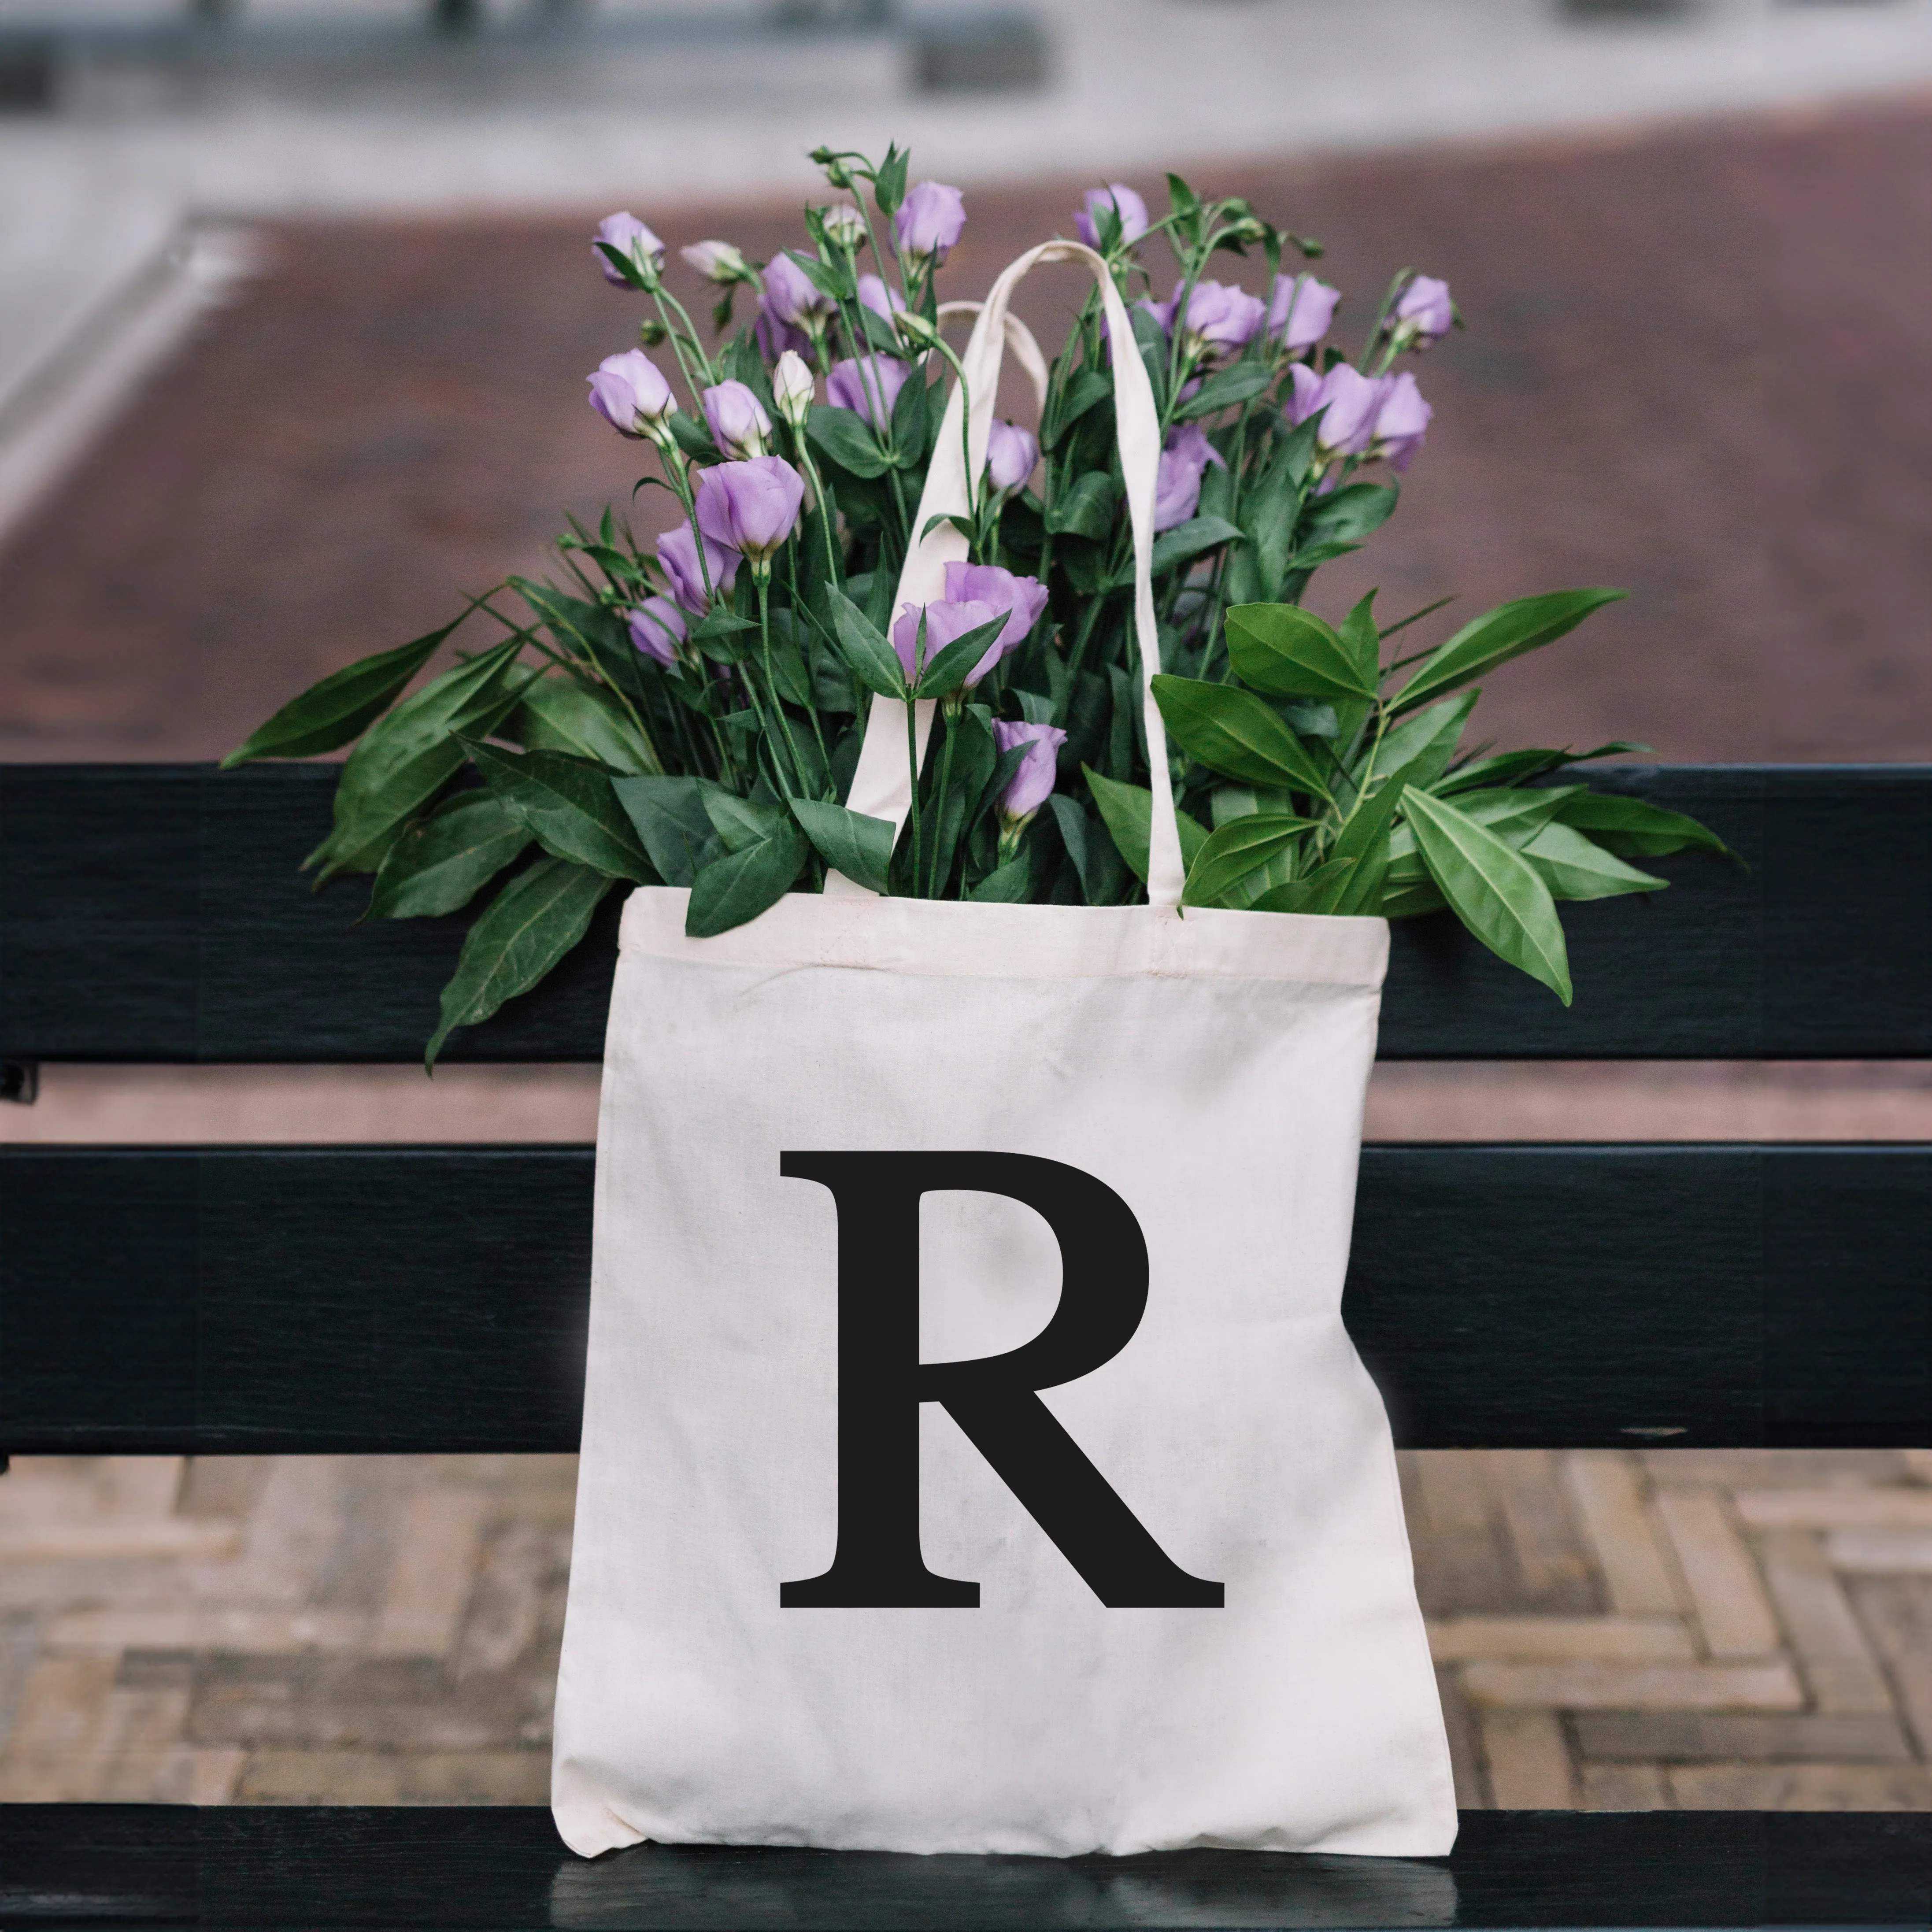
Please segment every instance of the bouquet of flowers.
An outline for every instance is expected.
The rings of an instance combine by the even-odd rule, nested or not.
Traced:
[[[1422,354],[1459,322],[1446,283],[1404,270],[1370,315],[1354,359],[1328,341],[1342,298],[1308,268],[1320,245],[1262,219],[1243,200],[1203,200],[1176,176],[1162,218],[1123,184],[1090,190],[1072,222],[1127,296],[1162,428],[1153,563],[1169,770],[1150,773],[1132,626],[1133,572],[1106,334],[1091,295],[1051,365],[1016,322],[1016,349],[1042,396],[1038,431],[995,420],[962,516],[967,560],[946,564],[944,597],[892,608],[950,388],[963,374],[938,277],[967,218],[957,188],[909,178],[907,154],[815,152],[833,197],[804,212],[806,245],[760,263],[716,239],[680,251],[717,292],[709,340],[665,280],[666,244],[629,213],[600,224],[592,254],[608,282],[645,299],[640,346],[610,356],[589,379],[590,406],[656,461],[638,487],[667,490],[680,514],[647,551],[613,512],[560,540],[562,581],[509,579],[430,634],[334,673],[278,712],[225,763],[352,751],[340,771],[330,835],[305,862],[318,879],[372,873],[370,916],[446,916],[489,895],[469,928],[427,1055],[537,983],[583,938],[600,900],[620,881],[688,887],[688,932],[716,934],[838,872],[875,892],[986,902],[1129,903],[1142,894],[1154,782],[1174,788],[1190,906],[1397,918],[1448,909],[1492,950],[1570,1000],[1560,901],[1659,890],[1632,860],[1722,844],[1694,820],[1551,776],[1629,746],[1496,752],[1463,740],[1486,673],[1564,635],[1619,592],[1592,588],[1529,596],[1472,619],[1432,648],[1406,648],[1430,608],[1382,622],[1372,594],[1330,620],[1310,607],[1318,567],[1360,547],[1391,515],[1432,414],[1402,357]],[[913,797],[904,833],[845,803],[874,699],[903,705]],[[452,632],[475,617],[503,633],[410,691]],[[1261,293],[1208,276],[1222,254],[1265,263]],[[1174,259],[1172,293],[1156,301],[1146,256],[1157,243]],[[922,700],[936,712],[923,757],[911,724]],[[754,320],[728,336],[740,291],[756,300]],[[958,422],[995,402],[964,392]]]

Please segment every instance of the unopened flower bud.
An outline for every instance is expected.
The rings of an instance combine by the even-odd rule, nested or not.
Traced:
[[[590,406],[627,437],[650,439],[662,445],[668,438],[668,418],[676,411],[674,395],[662,374],[640,349],[605,358],[588,380]]]
[[[682,260],[698,273],[712,282],[726,286],[753,279],[752,272],[741,252],[730,242],[712,239],[685,247],[680,250]]]
[[[780,355],[772,377],[776,404],[779,415],[794,430],[802,432],[815,394],[813,374],[801,356],[788,348]]]
[[[754,392],[742,381],[731,380],[704,390],[700,400],[708,426],[716,446],[730,458],[742,460],[763,457],[769,453],[766,440],[771,430],[771,423]]]
[[[923,352],[936,347],[940,338],[938,327],[916,311],[903,308],[894,313],[891,320],[899,337],[913,349]]]
[[[656,286],[666,245],[646,224],[627,212],[606,217],[593,234],[593,256],[607,281],[619,287],[634,284],[649,290]],[[628,267],[629,273],[612,260],[611,250]]]
[[[836,188],[850,190],[854,186],[854,178],[844,158],[824,146],[812,150],[808,158],[823,169],[830,184]]]
[[[829,242],[847,251],[855,251],[865,238],[865,219],[856,208],[849,204],[839,204],[819,211],[822,226]]]
[[[1448,333],[1456,320],[1456,314],[1447,281],[1420,274],[1410,280],[1385,325],[1396,347],[1420,352]]]
[[[657,317],[650,317],[641,322],[639,326],[640,340],[646,348],[660,346],[668,339],[669,332],[667,326]]]

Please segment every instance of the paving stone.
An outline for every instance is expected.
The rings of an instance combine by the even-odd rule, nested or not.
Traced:
[[[1461,1692],[1457,1672],[1452,1668],[1438,1666],[1436,1675],[1448,1742],[1457,1804],[1461,1808],[1487,1808],[1493,1804],[1484,1767],[1475,1716]]]
[[[1932,1580],[1854,1577],[1848,1586],[1850,1597],[1896,1688],[1900,1707],[1916,1742],[1920,1756],[1932,1759]]]
[[[1480,1738],[1495,1805],[1509,1809],[1573,1808],[1576,1802],[1573,1769],[1561,1722],[1552,1712],[1538,1709],[1491,1709],[1481,1712],[1479,1720]]]
[[[1831,1532],[1825,1539],[1826,1556],[1833,1568],[1844,1570],[1885,1574],[1932,1573],[1932,1528],[1924,1530],[1855,1530]]]
[[[1735,1496],[1736,1507],[1746,1525],[1758,1531],[1876,1529],[1932,1530],[1932,1492],[1918,1489],[1847,1486],[1742,1491]]]
[[[170,1518],[152,1521],[109,1520],[92,1522],[27,1522],[0,1525],[0,1562],[41,1561],[137,1561],[152,1558],[213,1559],[234,1554],[241,1543],[239,1526],[230,1522]]]
[[[1430,1622],[1431,1652],[1438,1663],[1501,1658],[1540,1660],[1586,1659],[1610,1660],[1692,1660],[1696,1648],[1682,1624],[1675,1620],[1520,1616],[1440,1618]]]
[[[1579,1804],[1581,1809],[1597,1811],[1645,1810],[1671,1808],[1671,1797],[1660,1766],[1636,1762],[1586,1762],[1580,1767]]]
[[[548,1758],[525,1753],[438,1752],[403,1754],[345,1751],[272,1752],[254,1754],[235,1793],[236,1802],[260,1804],[545,1804],[549,1797]]]
[[[1660,1491],[1654,1505],[1667,1532],[1710,1655],[1718,1659],[1768,1656],[1780,1648],[1781,1636],[1755,1562],[1734,1528],[1720,1496],[1711,1490]]]
[[[1580,1753],[1592,1761],[1696,1760],[1739,1761],[1826,1760],[1890,1762],[1911,1761],[1914,1754],[1896,1717],[1670,1712],[1577,1712],[1572,1721]]]
[[[1489,1452],[1483,1459],[1520,1582],[1518,1602],[1540,1612],[1586,1615],[1604,1607],[1594,1576],[1559,1487],[1558,1457],[1552,1450],[1528,1450]]]
[[[1665,1774],[1675,1804],[1685,1808],[1727,1810],[1932,1810],[1932,1771],[1923,1766],[1876,1766],[1859,1764],[1818,1764],[1778,1766],[1742,1765],[1674,1766]]]
[[[108,1702],[113,1690],[116,1660],[112,1655],[42,1657],[28,1675],[0,1755],[0,1802],[86,1801],[93,1797],[112,1739]]]
[[[1567,1457],[1564,1476],[1599,1566],[1610,1606],[1625,1616],[1674,1616],[1682,1607],[1679,1594],[1644,1502],[1638,1466],[1631,1456],[1619,1452],[1586,1452]]]
[[[1784,1709],[1799,1708],[1806,1700],[1792,1668],[1783,1662],[1758,1665],[1624,1665],[1586,1662],[1514,1664],[1486,1662],[1468,1665],[1462,1674],[1463,1688],[1474,1704],[1510,1708],[1548,1707],[1564,1709]]]
[[[280,1653],[306,1649],[344,1650],[358,1647],[368,1640],[369,1619],[356,1612],[239,1608],[206,1605],[191,1609],[134,1607],[66,1610],[49,1618],[42,1640],[49,1650],[202,1649],[226,1652]]]
[[[1818,1538],[1784,1532],[1766,1537],[1762,1545],[1766,1580],[1799,1658],[1816,1706],[1820,1712],[1844,1714],[1888,1712],[1892,1708],[1890,1692],[1835,1574],[1826,1562]]]
[[[451,1648],[470,1601],[476,1565],[478,1538],[487,1500],[479,1493],[427,1485],[410,1497],[398,1525],[386,1591],[371,1645],[376,1655],[442,1655]]]

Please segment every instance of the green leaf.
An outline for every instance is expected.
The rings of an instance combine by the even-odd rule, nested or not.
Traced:
[[[1562,823],[1589,834],[1599,845],[1624,857],[1658,857],[1683,850],[1700,850],[1736,860],[1737,855],[1712,832],[1691,818],[1642,801],[1583,790],[1566,799],[1557,816]]]
[[[525,691],[520,704],[507,724],[505,733],[529,749],[554,750],[591,760],[626,774],[653,773],[658,768],[634,724],[615,698],[567,676],[543,676]]]
[[[732,851],[708,864],[698,873],[691,891],[686,925],[688,936],[709,938],[748,922],[776,903],[794,884],[806,863],[811,848],[804,834],[788,815],[778,820],[772,836]]]
[[[488,880],[517,858],[532,841],[530,831],[506,814],[498,800],[485,789],[461,792],[442,802],[430,816],[406,827],[386,853],[376,874],[367,916],[394,919],[443,916],[460,909]]]
[[[1152,547],[1151,574],[1160,577],[1208,550],[1245,540],[1243,531],[1234,524],[1216,516],[1198,516],[1157,536]]]
[[[1151,790],[1106,778],[1086,765],[1083,770],[1101,816],[1129,869],[1144,884],[1149,868],[1153,797]],[[1189,814],[1177,810],[1177,820],[1184,867],[1190,867],[1210,835],[1208,830]]]
[[[425,1048],[425,1066],[431,1070],[449,1034],[457,1027],[478,1025],[492,1016],[507,1000],[532,989],[582,939],[597,906],[614,882],[598,873],[556,857],[542,857],[508,884],[469,929],[452,978],[441,994],[441,1023]]]
[[[964,634],[928,658],[922,667],[915,694],[920,698],[941,697],[960,686],[992,645],[1008,620],[1008,614],[1004,613]]]
[[[1018,903],[1026,902],[1031,891],[1030,863],[1024,852],[1004,862],[966,895],[970,902],[985,903]]]
[[[1240,886],[1276,856],[1287,852],[1313,822],[1300,817],[1254,814],[1240,816],[1219,827],[1206,841],[1188,873],[1184,904],[1208,907],[1236,903],[1232,896]]]
[[[1567,634],[1595,610],[1628,595],[1621,590],[1594,588],[1560,592],[1517,600],[1474,618],[1427,657],[1396,700],[1394,709],[1403,712],[1481,675],[1503,662],[1546,645]]]
[[[706,424],[676,410],[667,419],[667,424],[674,442],[686,455],[701,462],[716,462],[722,460],[722,455],[710,435]]]
[[[889,146],[887,156],[873,176],[874,201],[880,213],[890,218],[902,202],[904,196],[910,153],[897,150],[896,146]]]
[[[1162,674],[1152,680],[1153,689],[1169,732],[1183,749],[1210,769],[1255,784],[1286,787],[1327,799],[1331,796],[1325,778],[1298,736],[1260,698],[1231,687]]]
[[[327,676],[286,705],[220,762],[223,770],[260,759],[308,758],[338,748],[358,736],[403,691],[454,629],[471,614],[467,610],[451,623],[400,647],[362,659]]]
[[[787,248],[784,252],[819,292],[836,302],[855,298],[856,289],[841,266],[823,262],[812,256]]]
[[[1294,550],[1297,511],[1304,472],[1298,472],[1281,452],[1278,452],[1272,467],[1243,491],[1239,518],[1251,545],[1252,596],[1230,596],[1231,602],[1274,602],[1280,598],[1288,559]]]
[[[928,383],[917,369],[902,386],[892,411],[890,439],[898,468],[918,469],[925,461],[930,402]]]
[[[1299,548],[1304,554],[1311,548],[1333,543],[1358,544],[1386,523],[1398,504],[1400,488],[1396,484],[1353,484],[1312,500],[1300,520]]]
[[[1431,789],[1447,770],[1480,693],[1471,692],[1442,702],[1403,721],[1386,733],[1376,753],[1377,770],[1394,771],[1412,766],[1411,782]]]
[[[835,631],[844,659],[858,681],[868,689],[883,696],[904,699],[908,695],[904,668],[896,651],[866,614],[844,593],[833,589],[828,594]]]
[[[1565,823],[1546,824],[1521,850],[1558,899],[1585,901],[1664,889],[1668,882],[1632,867]]]
[[[780,835],[793,822],[784,807],[764,800],[742,798],[715,782],[700,782],[700,799],[704,809],[728,853],[736,853]]]
[[[1233,607],[1226,612],[1226,633],[1230,662],[1243,682],[1270,697],[1302,697],[1340,702],[1373,700],[1377,692],[1372,671],[1364,678],[1355,651],[1321,617],[1294,604],[1250,604]]]
[[[318,885],[345,872],[374,872],[398,832],[461,768],[466,756],[457,733],[488,734],[514,706],[533,674],[515,665],[522,640],[515,636],[435,677],[370,728],[341,769],[334,799],[334,830],[304,863],[319,868]]]
[[[670,886],[688,887],[693,884],[697,872],[724,850],[702,799],[700,780],[689,776],[632,776],[613,778],[610,788],[634,826],[656,872]]]
[[[1331,914],[1342,897],[1347,896],[1361,862],[1354,856],[1330,860],[1302,878],[1272,887],[1252,902],[1251,910],[1274,912]]]
[[[1424,916],[1446,909],[1447,902],[1432,880],[1425,878],[1419,882],[1397,886],[1391,883],[1385,890],[1379,909],[1380,916],[1390,920]]]
[[[1372,590],[1352,608],[1340,628],[1340,637],[1361,679],[1372,689],[1378,689],[1381,682],[1380,657],[1381,635],[1374,617],[1373,604],[1377,592]]]
[[[790,802],[793,814],[826,864],[856,883],[881,896],[886,891],[888,870],[895,839],[895,829],[890,821],[853,812],[844,806],[795,798]]]
[[[1566,800],[1582,790],[1581,787],[1534,788],[1482,788],[1455,795],[1455,806],[1516,849],[1522,850],[1550,820],[1558,816]]]
[[[1090,368],[1082,368],[1061,388],[1053,392],[1042,435],[1042,444],[1050,450],[1056,447],[1066,433],[1086,412],[1112,393],[1112,377]]]
[[[1182,401],[1174,412],[1174,420],[1183,421],[1199,418],[1245,403],[1267,389],[1274,379],[1273,370],[1265,362],[1254,361],[1237,363],[1206,380],[1193,396]]]
[[[1080,536],[1097,540],[1104,539],[1112,530],[1119,488],[1108,473],[1090,470],[1080,476],[1067,490],[1048,505],[1045,517],[1046,527],[1050,532]]]
[[[813,404],[808,411],[806,433],[809,440],[829,459],[854,476],[862,478],[878,478],[892,466],[891,456],[882,451],[874,433],[856,412],[829,404]]]
[[[558,752],[539,750],[519,754],[473,740],[467,746],[471,756],[508,814],[524,825],[550,854],[608,875],[647,884],[658,880],[634,828],[612,788],[612,775],[598,766]]]
[[[1424,862],[1448,904],[1472,932],[1500,957],[1550,987],[1567,1006],[1572,995],[1564,932],[1549,888],[1533,864],[1454,806],[1418,790],[1407,794],[1405,808]]]
[[[1084,902],[1090,905],[1110,905],[1120,902],[1130,874],[1111,838],[1101,838],[1093,821],[1077,800],[1056,792],[1048,802],[1078,878]]]

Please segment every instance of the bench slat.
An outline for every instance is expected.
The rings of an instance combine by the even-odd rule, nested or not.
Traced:
[[[576,1446],[592,1219],[592,1152],[586,1148],[120,1149],[13,1147],[0,1156],[0,1449],[18,1453],[568,1450]],[[1924,1446],[1932,1442],[1932,1147],[1433,1145],[1365,1150],[1346,1316],[1406,1442],[1416,1446]]]
[[[448,921],[352,926],[367,889],[350,881],[314,896],[294,863],[328,829],[332,766],[271,766],[222,774],[202,766],[0,767],[0,1052],[23,1058],[134,1062],[377,1062],[415,1060],[430,1030],[460,934]],[[1662,895],[1566,908],[1578,998],[1572,1011],[1478,946],[1447,916],[1399,923],[1384,1017],[1385,1058],[1891,1058],[1932,1054],[1932,766],[1617,768],[1598,782],[1704,818],[1750,861],[1750,873],[1701,859],[1659,862],[1681,886]],[[548,986],[452,1049],[452,1056],[518,1062],[600,1058],[616,922],[610,906],[590,943]]]
[[[269,1932],[328,1927],[624,1928],[626,1932],[892,1928],[1196,1928],[1236,1926],[1924,1927],[1932,1916],[1932,1816],[1863,1814],[1464,1812],[1456,1850],[1447,1861],[1354,1860],[1206,1850],[1070,1861],[645,1845],[592,1862],[574,1858],[557,1839],[548,1811],[534,1808],[208,1807],[26,1804],[0,1808],[0,1913],[8,1923],[181,1923]]]

